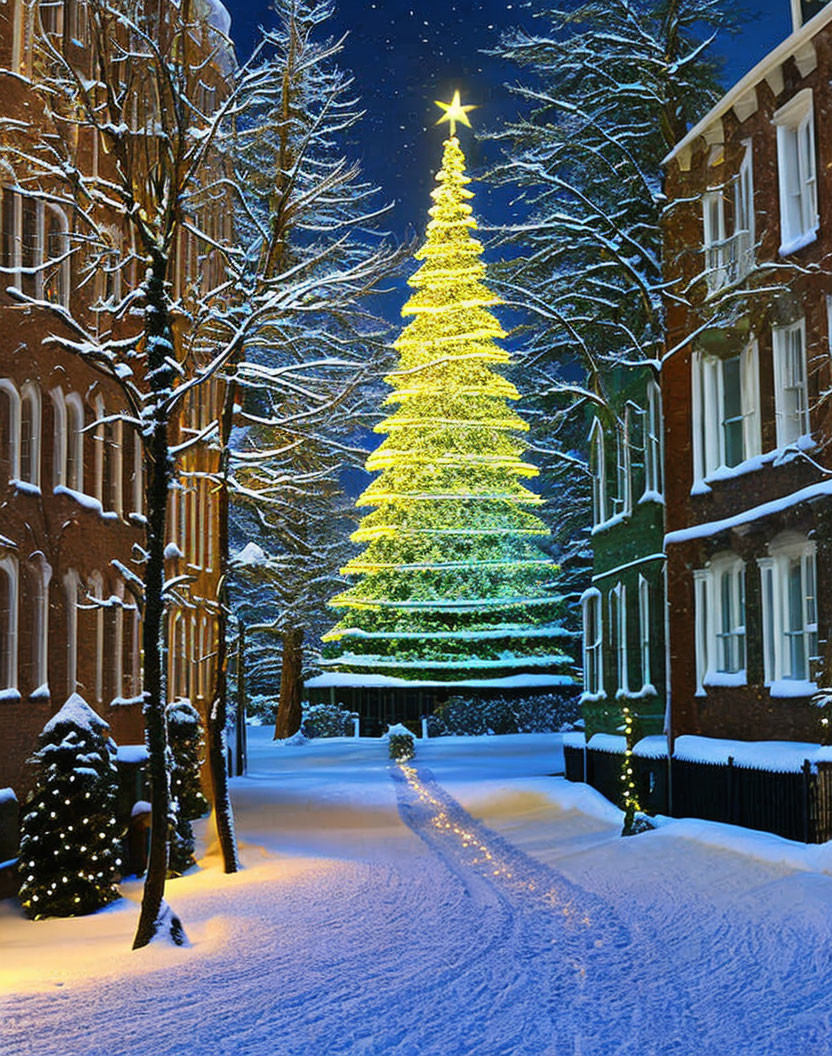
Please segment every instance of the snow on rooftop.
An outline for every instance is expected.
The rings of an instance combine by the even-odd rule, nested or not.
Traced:
[[[454,681],[428,681],[403,679],[390,676],[356,673],[332,672],[308,679],[305,683],[306,688],[327,688],[350,687],[381,688],[442,688],[446,689],[465,688],[541,688],[574,685],[571,676],[554,674],[521,674],[492,679],[474,679]]]

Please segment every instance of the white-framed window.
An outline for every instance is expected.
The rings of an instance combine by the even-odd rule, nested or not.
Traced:
[[[84,438],[85,420],[83,400],[78,393],[71,393],[65,398],[66,420],[66,486],[77,492],[83,492],[84,482]]]
[[[0,456],[8,467],[9,480],[14,481],[20,478],[20,450],[21,416],[20,396],[15,384],[9,379],[3,377],[0,381],[0,432],[3,448]]]
[[[696,481],[706,480],[761,453],[758,347],[753,339],[737,354],[720,357],[707,355],[701,351],[694,352],[692,358],[692,404],[694,476]]]
[[[41,401],[39,388],[32,382],[27,382],[22,386],[20,401],[20,443],[19,480],[39,487],[41,454],[40,448],[41,426]]]
[[[142,515],[144,507],[143,452],[142,441],[138,431],[134,431],[133,454],[132,501],[133,512]]]
[[[706,280],[709,292],[714,293],[724,286],[728,277],[727,267],[728,251],[726,239],[724,201],[723,192],[717,188],[706,192],[703,197],[703,241],[705,261]]]
[[[628,404],[624,411],[623,419],[617,424],[616,433],[616,494],[613,500],[613,514],[627,516],[632,513],[632,487],[630,433],[630,408]]]
[[[53,487],[66,486],[67,446],[67,419],[65,399],[63,392],[60,388],[52,389],[50,394],[52,402],[53,412]]]
[[[762,585],[763,631],[765,681],[776,694],[781,688],[778,683],[791,684],[793,688],[802,688],[808,693],[814,690],[813,663],[818,656],[816,549],[815,542],[794,533],[784,533],[769,544],[769,556],[759,560]]]
[[[661,498],[663,494],[663,428],[661,391],[659,385],[652,379],[647,385],[647,406],[644,418],[644,432],[645,498]]]
[[[0,691],[18,689],[18,632],[19,610],[19,576],[17,560],[11,556],[0,558]]]
[[[12,51],[12,70],[19,74],[25,74],[25,64],[24,60],[25,50],[25,18],[27,7],[23,0],[13,0]]]
[[[75,570],[69,570],[64,576],[64,587],[66,622],[66,648],[67,695],[70,695],[78,689],[78,617],[80,582],[78,574]]]
[[[602,525],[607,519],[606,474],[604,432],[599,418],[595,417],[590,432],[590,442],[589,465],[592,483],[593,521],[595,527]]]
[[[31,678],[33,687],[37,690],[48,686],[49,590],[52,570],[42,554],[38,554],[32,566],[31,631]]]
[[[773,349],[777,448],[783,448],[810,434],[807,371],[805,319],[790,325],[772,328]]]
[[[780,253],[784,255],[793,252],[815,239],[819,224],[817,204],[817,184],[813,100],[811,89],[804,89],[773,115],[773,120],[777,130],[777,139],[781,240]]]
[[[63,211],[56,206],[46,205],[44,209],[43,221],[44,225],[43,240],[44,253],[43,258],[44,269],[42,283],[42,295],[44,299],[55,304],[68,306],[70,287],[70,253],[67,218]]]
[[[589,695],[598,696],[603,694],[603,635],[601,594],[597,589],[593,588],[585,592],[582,598],[583,618],[583,646],[584,692]]]
[[[695,605],[695,636],[697,691],[700,695],[708,685],[738,685],[746,683],[746,632],[745,565],[741,558],[732,552],[715,555],[706,568],[694,571]]]
[[[64,0],[40,0],[37,7],[42,31],[49,36],[60,36],[63,31]]]
[[[97,395],[94,402],[95,426],[93,434],[94,444],[94,471],[95,475],[94,488],[94,496],[101,504],[105,508],[106,497],[105,492],[105,425],[104,421],[105,413],[103,396]]]
[[[112,679],[113,696],[120,698],[124,696],[124,585],[120,581],[116,586],[116,594],[111,598],[113,629],[113,651],[111,659],[112,667],[111,675]]]
[[[753,269],[755,262],[755,251],[756,229],[755,221],[752,142],[748,139],[744,144],[744,153],[734,187],[734,234],[731,251],[733,278],[742,279]]]
[[[642,688],[652,684],[651,659],[650,597],[649,583],[643,575],[639,575],[638,586],[639,634],[639,648]]]
[[[614,632],[615,647],[617,692],[625,694],[629,692],[627,625],[627,605],[626,586],[618,582],[609,594],[610,617],[610,625]]]
[[[102,703],[104,699],[104,655],[105,649],[104,642],[105,638],[103,596],[104,587],[102,575],[98,572],[93,572],[89,578],[87,607],[91,610],[93,618],[94,639],[95,647],[94,689],[96,702]]]

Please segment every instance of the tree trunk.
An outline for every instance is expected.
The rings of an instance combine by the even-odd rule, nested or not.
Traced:
[[[229,443],[234,414],[235,386],[230,379],[227,384],[220,424],[220,463],[218,501],[219,538],[218,542],[219,568],[216,674],[214,698],[207,719],[208,764],[212,790],[214,820],[225,873],[234,873],[240,869],[232,806],[229,789],[226,750],[228,648],[227,643],[229,602],[228,597],[229,501],[230,448]]]
[[[169,804],[170,800],[165,713],[166,677],[163,660],[164,598],[164,555],[168,492],[172,477],[167,418],[164,402],[172,382],[172,372],[165,362],[172,355],[173,343],[164,292],[166,260],[159,258],[154,260],[147,286],[146,335],[147,372],[153,399],[151,436],[144,441],[145,489],[147,523],[146,536],[147,553],[143,621],[143,708],[152,800],[150,850],[139,921],[133,945],[134,949],[147,945],[156,934],[162,907],[168,866]]]
[[[292,736],[300,730],[302,716],[302,670],[304,630],[290,627],[283,635],[280,690],[275,730],[275,739],[283,739]]]

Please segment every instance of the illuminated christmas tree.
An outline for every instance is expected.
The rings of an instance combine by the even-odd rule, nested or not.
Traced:
[[[344,612],[340,621],[326,636],[326,666],[341,671],[450,682],[552,672],[570,663],[556,644],[564,633],[558,619],[562,603],[553,586],[557,568],[538,545],[549,533],[534,510],[543,500],[521,482],[537,476],[537,468],[524,459],[526,424],[510,405],[520,394],[496,368],[508,365],[510,355],[497,344],[506,334],[490,310],[501,302],[486,286],[481,243],[473,237],[472,194],[455,125],[470,122],[456,92],[452,104],[440,104],[451,127],[435,189],[425,243],[415,255],[422,264],[408,282],[415,291],[401,313],[412,318],[394,345],[399,355],[398,368],[385,379],[393,390],[384,403],[396,408],[376,429],[387,437],[365,463],[369,472],[381,471],[357,502],[371,508],[352,537],[366,548],[342,570],[359,581],[329,604]]]

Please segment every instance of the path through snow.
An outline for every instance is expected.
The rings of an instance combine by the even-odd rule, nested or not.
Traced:
[[[6,1056],[520,1056],[823,1056],[832,1052],[832,878],[759,862],[673,836],[671,829],[621,841],[609,811],[550,774],[554,764],[551,738],[458,739],[420,744],[414,765],[389,767],[377,741],[315,743],[299,748],[275,748],[264,735],[252,741],[252,774],[233,785],[246,869],[236,877],[224,878],[210,854],[200,870],[169,884],[169,899],[184,921],[194,946],[129,952],[140,885],[126,885],[127,899],[90,919],[28,923],[7,904],[0,909],[0,1055]],[[592,806],[595,816],[572,809],[575,802]]]

